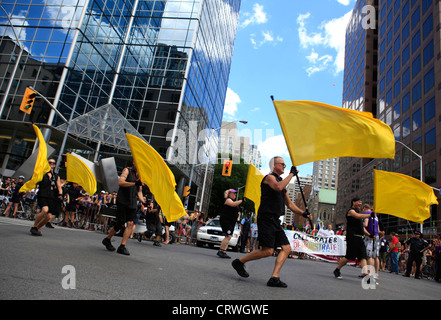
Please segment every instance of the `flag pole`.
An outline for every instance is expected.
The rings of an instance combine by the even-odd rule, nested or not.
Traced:
[[[305,206],[305,210],[308,210],[306,199],[302,188],[300,183],[300,179],[299,178],[297,169],[296,169],[295,170],[295,174],[302,197]],[[313,224],[311,219],[309,218],[305,218],[308,219],[311,225],[311,228],[313,228]],[[272,95],[270,96],[273,103],[274,105],[274,96]],[[296,168],[294,163],[293,164],[295,168]]]

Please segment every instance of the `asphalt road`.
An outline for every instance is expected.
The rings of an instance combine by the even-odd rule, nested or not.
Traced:
[[[153,242],[130,240],[127,245],[131,255],[127,256],[107,251],[101,242],[106,235],[96,232],[58,227],[54,229],[42,228],[43,237],[31,236],[29,232],[32,222],[0,217],[0,300],[139,300],[159,300],[195,302],[224,300],[239,301],[322,300],[380,300],[384,299],[405,300],[439,300],[441,296],[441,284],[424,279],[419,280],[386,273],[380,273],[380,284],[374,289],[363,289],[362,282],[357,276],[360,272],[359,268],[348,266],[342,269],[343,280],[339,280],[333,277],[334,264],[308,260],[288,259],[281,272],[281,279],[289,285],[287,289],[266,287],[266,283],[271,274],[274,263],[273,257],[251,262],[246,265],[250,278],[240,278],[231,266],[231,260],[217,258],[215,249],[176,244],[154,247]],[[121,239],[115,236],[113,244],[117,247]],[[233,258],[240,257],[240,253],[228,252]]]

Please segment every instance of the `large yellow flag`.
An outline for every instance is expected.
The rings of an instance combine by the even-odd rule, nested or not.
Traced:
[[[373,118],[372,113],[351,110],[332,106],[321,103],[309,101],[273,101],[293,164],[296,166],[307,163],[330,158],[339,157],[384,158],[395,158],[395,139],[391,128],[380,120]]]
[[[433,189],[428,185],[416,179],[404,174],[374,170],[374,211],[380,213],[388,214],[411,221],[423,224],[424,221],[430,217],[430,206],[434,204],[438,204],[437,198],[434,193]]]
[[[174,176],[172,172],[162,158],[156,151],[156,150],[141,139],[126,132],[126,135],[133,157],[136,167],[140,177],[141,181],[147,185],[154,196],[156,201],[160,206],[168,222],[172,222],[187,214],[181,200],[175,191],[176,183]]]
[[[22,186],[19,191],[22,192],[26,192],[31,190],[35,188],[36,184],[40,182],[43,178],[44,174],[50,171],[51,169],[47,159],[47,146],[43,136],[41,132],[37,126],[33,125],[34,130],[37,136],[39,143],[39,149],[36,162],[34,167],[34,171],[31,179]]]
[[[261,196],[261,183],[264,177],[264,176],[254,165],[250,164],[248,172],[244,197],[253,201],[255,206],[256,215],[260,206]]]
[[[68,153],[67,156],[66,172],[67,170],[66,180],[81,185],[86,192],[91,195],[95,194],[97,187],[97,182],[95,177],[90,168],[80,159],[72,154]]]

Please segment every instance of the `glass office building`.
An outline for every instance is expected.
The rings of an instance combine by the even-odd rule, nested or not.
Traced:
[[[190,154],[195,150],[188,142],[199,139],[196,147],[203,145],[205,159],[212,159],[208,145],[217,145],[213,129],[219,128],[221,124],[239,14],[240,0],[41,0],[5,0],[1,2],[0,19],[0,98],[2,102],[0,134],[2,173],[15,170],[32,152],[34,135],[29,123],[40,124],[58,153],[67,124],[48,105],[43,99],[37,98],[31,115],[20,112],[19,108],[25,88],[30,86],[46,97],[66,119],[81,122],[103,106],[112,105],[131,126],[166,159],[175,174],[179,191],[186,185],[193,170],[193,187],[201,187],[204,179],[205,167],[192,165],[202,161],[199,156],[195,162]],[[119,166],[124,166],[129,150],[111,139],[90,135],[71,130],[64,153],[74,150],[93,160],[114,155]],[[108,127],[102,118],[102,130],[108,135],[123,134]],[[184,149],[172,148],[182,137],[185,132],[187,142]],[[206,193],[209,194],[212,179],[208,170]]]
[[[359,79],[355,82],[350,81],[353,69],[345,70],[345,79],[343,105],[347,107],[361,105],[360,110],[370,111],[379,119],[392,127],[396,142],[396,154],[394,159],[341,159],[340,164],[340,172],[338,196],[341,214],[345,213],[352,197],[357,194],[367,203],[373,203],[373,169],[397,172],[416,178],[438,189],[441,181],[441,171],[439,167],[441,160],[441,140],[440,73],[435,70],[440,70],[440,40],[438,26],[441,21],[438,2],[431,0],[380,0],[372,2],[376,5],[377,21],[376,30],[363,30],[360,24],[357,31],[362,35],[361,46],[353,46],[349,25],[346,36],[346,62],[361,60],[367,61],[353,72]],[[414,223],[409,224],[405,221],[389,215],[382,215],[382,221],[388,231],[396,231],[402,234],[421,228]],[[431,209],[431,218],[424,223],[424,234],[431,235],[441,232],[441,214],[439,206],[434,205]],[[374,78],[363,78],[367,73],[374,70]],[[356,3],[356,9],[367,3],[361,0]],[[354,84],[361,94],[352,95]],[[413,152],[421,156],[421,161]],[[352,103],[357,99],[362,102]],[[439,198],[439,191],[434,192]],[[352,46],[357,49],[347,49]],[[370,97],[371,92],[375,93]]]

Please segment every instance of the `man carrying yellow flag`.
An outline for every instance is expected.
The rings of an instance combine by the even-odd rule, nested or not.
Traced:
[[[126,135],[133,157],[135,163],[136,163],[141,181],[147,185],[152,193],[155,197],[155,200],[159,205],[168,222],[172,222],[186,215],[186,212],[181,200],[175,191],[176,183],[174,176],[172,172],[157,151],[141,139],[126,132]]]
[[[142,193],[142,183],[139,177],[135,163],[133,163],[133,167],[125,167],[118,181],[119,188],[116,203],[117,207],[116,218],[112,223],[112,226],[107,237],[103,239],[102,244],[110,251],[116,251],[111,242],[112,237],[127,223],[126,227],[124,231],[121,243],[117,250],[118,253],[126,255],[131,255],[125,246],[133,229],[134,222],[136,218],[137,200],[136,201],[137,196],[141,203],[147,202]]]

